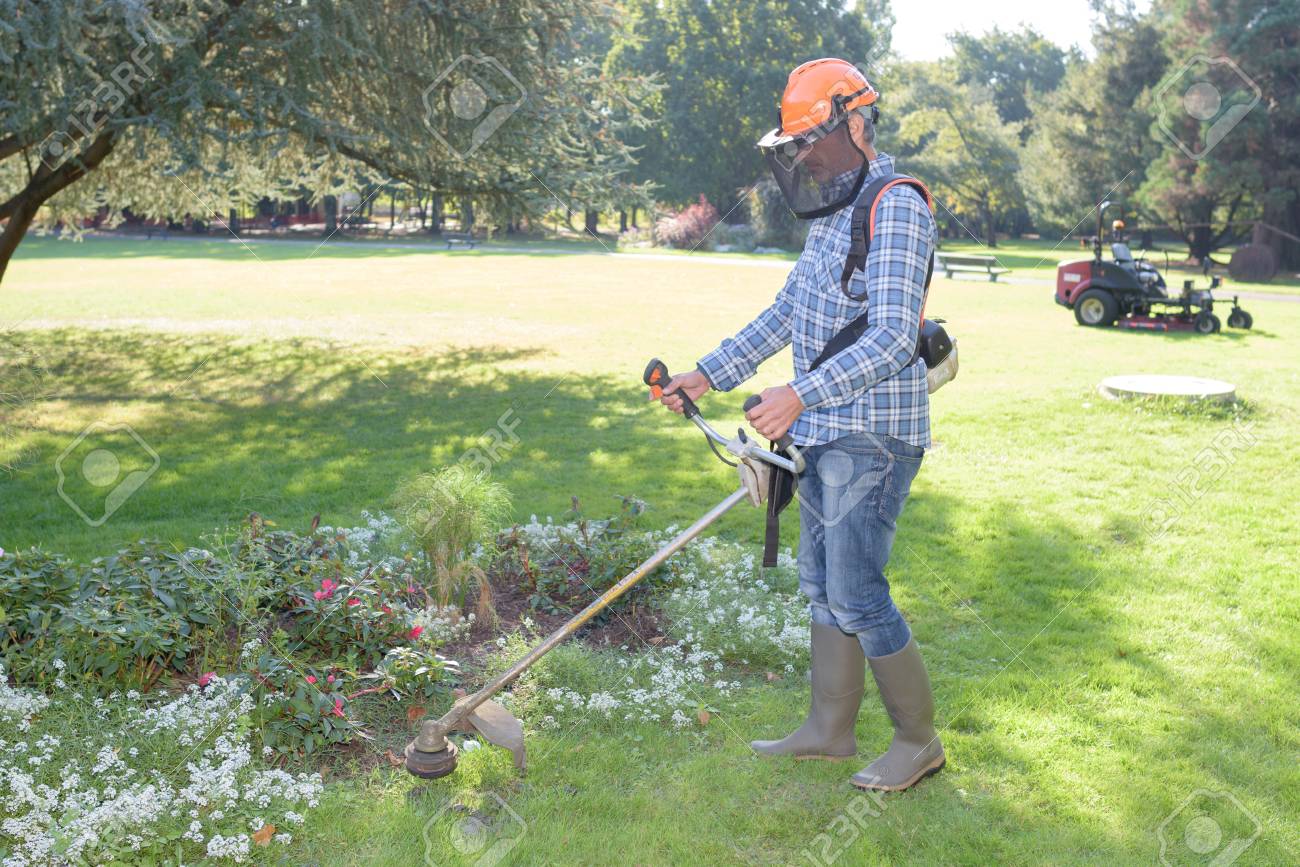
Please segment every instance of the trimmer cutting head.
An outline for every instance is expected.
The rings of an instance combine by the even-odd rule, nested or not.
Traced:
[[[454,743],[447,741],[444,749],[432,752],[427,752],[417,749],[413,740],[405,749],[405,766],[407,771],[414,776],[424,779],[438,779],[452,774],[457,768],[458,750]]]
[[[471,711],[464,711],[472,698],[461,695],[452,710],[442,719],[425,722],[416,738],[409,743],[405,751],[405,767],[412,775],[425,779],[435,779],[450,775],[457,767],[458,749],[446,735],[452,731],[460,731],[477,735],[487,742],[506,748],[512,752],[516,766],[521,772],[527,767],[522,724],[501,705],[494,701],[482,699]]]

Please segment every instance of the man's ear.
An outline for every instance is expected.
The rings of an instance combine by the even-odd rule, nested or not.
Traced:
[[[862,116],[855,111],[848,116],[847,121],[850,134],[856,140],[861,139],[864,129],[864,120]]]

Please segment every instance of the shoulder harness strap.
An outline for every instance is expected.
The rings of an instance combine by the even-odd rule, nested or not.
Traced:
[[[892,174],[872,180],[854,206],[851,222],[851,242],[841,279],[841,289],[846,296],[855,301],[866,301],[867,293],[855,296],[849,288],[854,272],[864,271],[875,227],[877,206],[884,193],[895,186],[906,185],[918,190],[932,210],[933,200],[928,190],[922,182],[908,175]],[[816,369],[827,360],[855,343],[868,327],[868,314],[864,312],[835,334],[811,364],[810,369]],[[934,255],[932,251],[928,264],[924,287],[927,300],[934,268]],[[920,328],[923,332],[925,322],[923,301]],[[913,363],[920,352],[920,340],[918,336],[917,349],[912,358]]]
[[[928,188],[920,181],[910,176],[896,173],[874,179],[866,188],[855,204],[851,219],[851,242],[841,279],[841,289],[846,296],[855,301],[865,301],[867,294],[855,295],[849,288],[854,274],[858,271],[865,272],[866,262],[875,228],[877,209],[881,198],[890,189],[899,185],[911,186],[922,195],[928,207],[933,211],[933,200]],[[933,271],[933,253],[929,265],[925,286],[928,290]]]

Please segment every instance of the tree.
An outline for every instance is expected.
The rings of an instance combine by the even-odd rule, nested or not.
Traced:
[[[1104,197],[1131,203],[1160,147],[1151,134],[1151,113],[1145,108],[1149,92],[1158,85],[1169,67],[1158,22],[1152,15],[1135,13],[1131,5],[1098,5],[1093,26],[1094,60],[1072,59],[1059,86],[1053,92],[1033,94],[1027,102],[1033,117],[1033,129],[1022,156],[1021,184],[1026,193],[1031,216],[1040,230],[1074,231]]]
[[[1055,90],[1065,75],[1067,57],[1080,60],[1077,50],[1070,55],[1028,26],[1016,31],[1005,31],[996,27],[980,36],[962,33],[951,34],[948,38],[953,50],[958,83],[977,88],[989,88],[999,116],[1006,123],[1022,124],[1022,142],[1032,130],[1032,114],[1028,102],[1035,94],[1046,94]]]
[[[928,183],[937,198],[958,214],[977,220],[977,227],[989,247],[996,246],[996,222],[999,216],[1024,204],[1018,181],[1019,157],[1019,124],[1004,124],[998,116],[989,91],[957,83],[954,71],[940,63],[916,63],[903,65],[898,72],[905,85],[898,101],[903,111],[897,120],[899,153],[909,169]]]
[[[1162,148],[1141,191],[1148,206],[1177,226],[1188,241],[1192,256],[1203,261],[1219,248],[1248,234],[1240,220],[1260,218],[1292,235],[1300,234],[1300,5],[1262,0],[1161,0],[1153,10],[1163,25],[1168,54],[1178,59],[1152,105],[1158,113],[1152,132]],[[1277,233],[1265,233],[1285,266],[1300,267],[1300,246]]]
[[[142,0],[72,0],[39,6],[20,0],[0,0],[0,221],[0,275],[32,222],[69,222],[104,205],[148,217],[213,214],[306,187],[322,197],[371,183],[394,183],[537,213],[554,205],[548,189],[600,188],[618,181],[634,163],[620,130],[641,122],[643,77],[604,75],[595,63],[563,54],[576,20],[602,14],[597,0],[462,0],[452,7],[409,0],[325,0],[308,4],[246,2],[242,0],[174,0],[151,11]]]
[[[776,124],[779,99],[790,71],[802,61],[835,55],[863,65],[870,80],[875,61],[888,50],[887,34],[892,23],[886,0],[872,0],[849,5],[833,0],[627,0],[624,7],[625,27],[615,35],[606,70],[655,77],[664,87],[645,106],[656,122],[629,135],[627,140],[638,148],[636,178],[659,184],[663,200],[678,205],[694,202],[701,192],[725,214],[738,199],[738,193],[759,178],[764,170],[753,144]]]

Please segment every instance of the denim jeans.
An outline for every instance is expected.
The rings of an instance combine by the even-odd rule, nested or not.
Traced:
[[[896,532],[896,523],[924,454],[924,449],[884,435],[856,433],[825,444],[803,448],[806,467],[798,480],[801,526],[798,560],[800,590],[809,598],[812,621],[837,627],[846,633],[856,635],[868,657],[886,656],[904,648],[910,639],[911,631],[893,602],[884,573]]]

